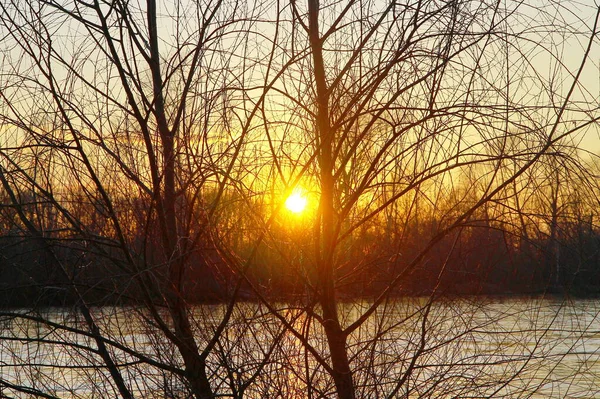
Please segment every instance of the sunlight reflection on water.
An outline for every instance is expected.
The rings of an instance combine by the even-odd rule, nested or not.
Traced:
[[[600,396],[600,323],[598,316],[600,300],[510,299],[460,299],[436,302],[427,310],[427,298],[392,300],[385,304],[360,328],[351,335],[348,343],[359,397],[378,398],[394,393],[394,397],[423,398],[503,397],[562,398],[587,398]],[[312,397],[333,397],[333,383],[297,337],[285,331],[275,317],[257,303],[242,303],[237,306],[232,319],[209,362],[215,390],[226,393],[232,385],[242,386],[250,377],[254,381],[246,390],[247,397],[272,397],[305,398],[310,387]],[[116,392],[94,349],[96,345],[90,337],[23,319],[2,317],[0,321],[0,374],[8,383],[31,386],[65,398],[99,398]],[[178,366],[182,363],[173,344],[167,341],[157,328],[141,320],[147,315],[142,310],[126,307],[106,307],[93,310],[104,335],[117,343],[164,364]],[[176,377],[144,363],[122,350],[112,349],[112,353],[133,392],[140,397],[179,397],[185,384]],[[279,304],[280,312],[317,352],[327,354],[323,331],[301,308]],[[208,342],[226,307],[219,305],[202,305],[194,308],[192,317],[200,345]],[[52,308],[40,315],[53,322],[86,330],[81,316],[66,309]],[[358,301],[341,304],[341,319],[347,325],[357,318],[371,303]]]

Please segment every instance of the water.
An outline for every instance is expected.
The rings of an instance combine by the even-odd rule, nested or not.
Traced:
[[[600,300],[524,299],[459,299],[429,303],[427,298],[392,300],[381,306],[365,324],[351,334],[348,344],[359,398],[454,398],[506,397],[513,398],[583,398],[600,397]],[[207,359],[211,382],[215,391],[227,397],[242,391],[248,398],[307,398],[334,397],[332,381],[317,357],[328,363],[327,346],[320,326],[303,307],[281,304],[276,305],[278,313],[297,331],[295,335],[286,330],[279,319],[259,303],[242,303],[237,305],[228,327]],[[0,312],[0,397],[34,397],[37,391],[63,398],[101,398],[118,396],[115,386],[96,349],[97,345],[80,314],[69,309],[55,308],[29,313],[25,310]],[[176,349],[146,311],[132,307],[106,307],[92,310],[110,352],[131,391],[138,397],[150,398],[187,397],[184,379],[175,371],[183,364]],[[210,339],[226,311],[223,305],[202,305],[194,308],[191,317],[199,345],[202,349]],[[340,313],[343,323],[348,326],[371,305],[366,300],[342,304]]]

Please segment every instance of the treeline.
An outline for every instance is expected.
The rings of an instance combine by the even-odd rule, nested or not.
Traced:
[[[489,207],[480,209],[461,225],[448,229],[444,217],[447,213],[440,209],[407,213],[406,208],[400,207],[361,224],[337,244],[341,247],[336,273],[339,277],[338,287],[341,298],[371,297],[379,294],[395,279],[401,279],[391,294],[396,295],[534,295],[547,293],[592,296],[600,294],[600,229],[595,225],[596,215],[579,203],[562,205],[560,212],[548,215],[524,213],[517,215],[522,224],[508,223],[507,214],[500,217]],[[76,294],[85,296],[86,302],[97,305],[139,303],[143,294],[135,280],[146,273],[155,287],[152,294],[160,297],[167,272],[154,258],[160,247],[159,239],[148,232],[153,228],[135,221],[137,198],[122,200],[120,213],[132,213],[129,246],[125,252],[116,239],[110,240],[110,224],[84,196],[72,197],[79,219],[88,218],[98,231],[87,230],[85,236],[62,225],[60,214],[36,201],[33,192],[18,205],[3,206],[0,245],[0,302],[3,306],[62,305],[77,302]],[[239,199],[233,196],[225,201],[214,234],[221,244],[209,239],[185,255],[190,266],[185,270],[184,289],[186,299],[193,302],[224,301],[233,294],[246,299],[253,299],[257,286],[262,295],[289,300],[311,295],[310,288],[317,272],[310,239],[310,215],[292,215],[281,209],[270,229],[271,238],[267,241],[259,238],[264,226],[256,226],[257,214],[266,218],[273,209],[263,196],[254,204],[255,214],[251,217],[240,212]],[[253,258],[244,275],[258,285],[250,289],[238,271],[230,269],[219,249],[220,245],[243,258]],[[18,212],[28,213],[31,219],[43,220],[44,236],[29,233],[16,216]],[[135,254],[139,267],[134,269],[118,266],[127,263],[126,254]]]
[[[600,230],[593,223],[593,214],[584,219],[570,220],[565,218],[554,225],[554,236],[544,227],[534,235],[525,235],[498,221],[474,220],[444,235],[430,248],[426,248],[441,231],[442,222],[432,219],[415,221],[403,231],[366,230],[357,234],[353,239],[361,244],[349,248],[340,262],[341,285],[338,287],[346,298],[378,296],[399,275],[401,282],[393,292],[397,295],[429,295],[434,292],[442,296],[469,295],[518,295],[565,294],[580,296],[595,296],[600,294]],[[265,249],[261,254],[264,259],[261,280],[275,292],[305,294],[297,291],[310,272],[310,259],[291,260],[274,251]],[[415,268],[412,263],[424,252],[421,260]]]
[[[161,301],[167,284],[168,267],[159,261],[162,249],[154,220],[144,220],[147,216],[141,208],[141,198],[123,198],[115,208],[127,222],[128,231],[122,232],[120,238],[102,208],[83,193],[71,193],[65,202],[68,206],[59,207],[42,200],[33,191],[21,195],[17,204],[6,205],[2,208],[0,218],[0,306],[60,306],[84,301],[92,305],[121,304],[131,304],[149,300]],[[184,287],[188,299],[194,301],[210,301],[221,300],[224,296],[223,285],[228,279],[218,274],[227,270],[211,263],[219,263],[219,258],[208,244],[197,243],[192,250],[185,253],[186,260],[192,267],[186,269]],[[22,219],[37,221],[40,230],[30,231]],[[147,292],[143,292],[139,281],[144,281]],[[71,223],[74,217],[81,221],[80,225]],[[3,198],[1,203],[8,204],[7,200]]]

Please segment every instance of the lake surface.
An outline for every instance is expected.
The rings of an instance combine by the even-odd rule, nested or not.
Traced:
[[[497,299],[473,298],[429,302],[427,298],[393,300],[381,306],[372,317],[349,337],[349,349],[359,398],[471,398],[494,397],[527,398],[600,398],[600,300],[525,298]],[[102,365],[94,340],[85,334],[88,329],[80,314],[69,309],[53,308],[34,313],[23,310],[0,312],[0,377],[3,381],[0,396],[33,397],[13,390],[10,385],[41,391],[62,398],[98,398],[118,396],[108,372]],[[334,397],[332,382],[323,368],[297,336],[290,333],[265,307],[255,303],[242,303],[237,305],[228,326],[208,360],[213,387],[225,397],[243,388],[247,398],[273,397],[304,398]],[[161,366],[181,366],[181,360],[176,350],[156,325],[147,320],[148,312],[131,307],[93,308],[94,316],[131,391],[139,397],[150,398],[183,397],[184,387],[180,377]],[[326,358],[327,350],[320,327],[301,307],[280,303],[276,308],[315,351]],[[225,311],[225,305],[203,305],[194,307],[192,320],[200,347],[208,342]],[[342,304],[341,316],[345,325],[351,323],[371,304],[367,301]],[[133,356],[131,351],[144,356]]]

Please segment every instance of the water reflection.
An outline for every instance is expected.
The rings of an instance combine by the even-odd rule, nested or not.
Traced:
[[[392,300],[382,305],[362,326],[350,335],[348,343],[359,397],[451,398],[474,397],[590,398],[599,396],[600,302],[596,300],[508,299],[458,299],[430,303],[426,298]],[[240,303],[235,308],[228,326],[207,359],[214,389],[224,395],[254,398],[276,397],[295,398],[333,397],[334,386],[326,370],[328,357],[322,329],[310,308],[280,304],[276,306],[278,317],[258,303]],[[83,320],[76,311],[54,308],[35,313],[5,311],[0,318],[0,374],[8,385],[26,386],[62,398],[94,398],[118,396]],[[131,307],[106,307],[94,309],[94,316],[115,360],[134,394],[146,398],[183,397],[186,388],[182,373],[182,362],[174,345],[143,309]],[[191,317],[201,348],[210,341],[226,310],[221,304],[196,306]],[[371,305],[367,300],[342,304],[340,319],[348,326]],[[296,331],[291,333],[286,323]]]

